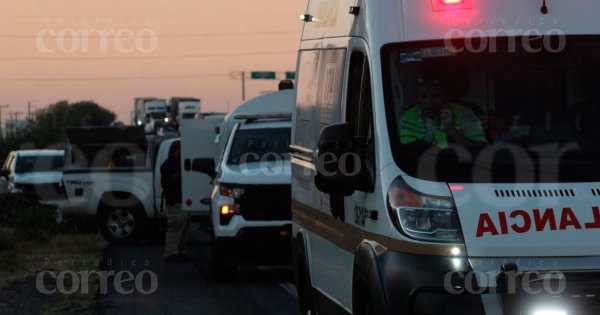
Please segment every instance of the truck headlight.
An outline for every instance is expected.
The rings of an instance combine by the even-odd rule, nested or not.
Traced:
[[[446,197],[428,195],[418,192],[409,186],[399,176],[391,185],[388,191],[388,208],[391,217],[398,230],[409,237],[419,240],[425,241],[444,242],[462,242],[460,227],[456,210],[452,198]]]
[[[230,197],[235,199],[240,197],[244,194],[245,190],[242,188],[235,188],[228,186],[225,184],[220,184],[220,194],[221,196]]]
[[[225,204],[220,207],[219,212],[219,221],[220,225],[228,225],[231,221],[234,215],[240,214],[239,205],[233,204]]]

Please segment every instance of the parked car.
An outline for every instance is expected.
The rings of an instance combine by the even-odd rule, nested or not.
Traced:
[[[62,176],[62,169],[64,165],[64,150],[19,150],[10,152],[5,161],[0,171],[0,175],[3,179],[0,182],[0,192],[15,193],[22,193],[36,197],[42,200],[52,200],[57,199],[60,194],[60,184]]]

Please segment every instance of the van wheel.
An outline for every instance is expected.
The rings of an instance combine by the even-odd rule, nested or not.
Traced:
[[[125,245],[137,242],[143,234],[147,220],[139,207],[132,207],[128,208],[124,207],[112,208],[104,206],[99,210],[99,228],[102,235],[110,244],[117,245]]]
[[[312,286],[307,271],[306,266],[302,260],[298,258],[296,269],[296,280],[300,309],[302,314],[316,314],[315,305],[313,298],[312,291]]]
[[[213,277],[217,281],[226,281],[233,280],[237,277],[238,271],[238,267],[236,263],[226,256],[227,248],[223,244],[219,244],[215,239],[214,235],[211,235],[210,250],[211,254],[210,261],[210,267]]]
[[[364,310],[364,315],[378,315],[377,311],[376,310],[375,304],[373,303],[373,299],[372,299],[369,297],[365,303]]]

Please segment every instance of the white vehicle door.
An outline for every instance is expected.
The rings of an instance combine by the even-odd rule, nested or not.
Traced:
[[[202,204],[201,199],[210,198],[212,185],[210,177],[203,173],[191,170],[191,166],[194,159],[207,158],[213,158],[216,166],[219,155],[218,144],[215,140],[217,136],[215,129],[223,123],[223,116],[214,117],[210,117],[198,120],[182,120],[180,127],[181,140],[182,176],[182,207],[184,211],[197,211],[208,214],[210,206]]]
[[[339,122],[341,117],[341,104],[346,52],[345,48],[302,51],[300,55],[297,92],[296,125],[293,143],[299,150],[292,159],[294,199],[299,201],[302,205],[297,207],[294,211],[313,220],[317,216],[322,218],[326,224],[339,224],[339,220],[335,218],[332,213],[328,194],[323,193],[316,188],[313,180],[316,172],[314,156],[316,149],[316,139],[323,128],[328,125]],[[340,259],[342,233],[326,233],[322,230],[307,229],[307,241],[311,281],[318,290],[325,293],[341,305],[344,289],[340,284],[344,268]],[[297,153],[305,150],[304,154]]]
[[[362,39],[352,39],[349,52],[350,60],[347,80],[349,93],[346,102],[346,121],[353,124],[356,138],[365,139],[366,145],[362,166],[364,178],[361,182],[365,184],[350,196],[344,198],[344,220],[347,225],[371,232],[376,232],[381,221],[371,219],[371,211],[382,208],[377,206],[379,198],[377,194],[370,193],[374,187],[374,176],[376,168],[375,162],[374,131],[371,85],[371,76],[366,44]],[[343,248],[340,253],[340,260],[343,267],[343,276],[340,285],[342,289],[341,301],[347,308],[352,309],[352,292],[355,252]],[[347,234],[347,238],[352,244],[351,248],[355,249],[363,239]]]

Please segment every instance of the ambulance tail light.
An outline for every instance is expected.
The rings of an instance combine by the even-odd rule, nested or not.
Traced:
[[[472,1],[474,0],[431,0],[432,2],[433,10],[436,11],[442,11],[459,10],[472,9]]]
[[[388,191],[388,209],[396,227],[399,231],[407,236],[421,241],[444,242],[462,242],[461,233],[456,209],[452,198],[439,196],[426,195],[415,190],[406,184],[401,178],[397,178],[392,184]]]

